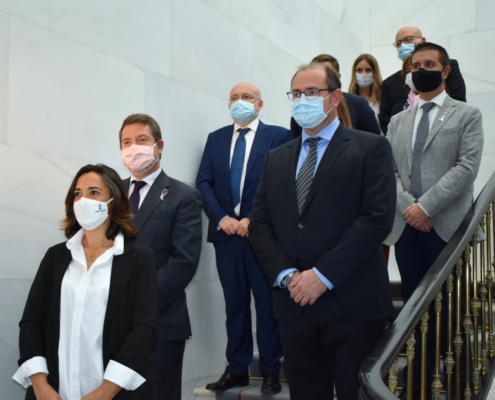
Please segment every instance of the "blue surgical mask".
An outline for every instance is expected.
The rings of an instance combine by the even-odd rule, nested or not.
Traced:
[[[329,112],[335,107],[332,106],[326,113],[324,110],[323,101],[334,93],[332,91],[326,98],[320,97],[310,100],[307,99],[305,94],[302,94],[300,99],[293,102],[292,111],[292,116],[298,124],[303,128],[311,129],[319,125],[326,117]]]
[[[398,56],[403,62],[407,57],[407,56],[413,52],[415,48],[415,44],[413,43],[407,44],[403,43],[399,49],[398,52]]]
[[[240,123],[244,123],[250,121],[256,117],[256,112],[253,105],[258,103],[259,101],[253,104],[243,100],[239,100],[233,104],[230,109],[230,115],[234,121]]]

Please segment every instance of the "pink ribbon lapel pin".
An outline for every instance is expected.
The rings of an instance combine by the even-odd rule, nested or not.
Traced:
[[[165,197],[166,197],[168,193],[168,189],[164,189],[161,193],[160,198],[161,201],[163,201]]]

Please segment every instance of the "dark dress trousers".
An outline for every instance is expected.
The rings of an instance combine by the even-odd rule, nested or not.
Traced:
[[[156,340],[157,302],[157,280],[154,264],[153,251],[126,238],[124,242],[124,253],[113,257],[109,294],[103,329],[103,363],[105,368],[113,360],[135,371],[145,378],[146,382],[133,391],[121,390],[113,399],[124,400],[159,399],[158,390],[151,354]],[[64,242],[50,248],[42,261],[32,285],[20,324],[20,354],[19,365],[36,356],[46,357],[48,370],[48,383],[57,391],[59,387],[58,350],[60,330],[60,310],[61,288],[63,277],[72,259],[71,253]],[[27,390],[26,399],[36,400],[32,386]]]
[[[268,153],[253,208],[250,229],[250,240],[269,282],[272,286],[280,272],[292,267],[302,271],[316,267],[335,287],[328,290],[311,306],[302,307],[291,299],[289,291],[276,286],[272,288],[274,315],[279,321],[286,367],[292,399],[327,398],[332,387],[326,384],[329,376],[333,376],[339,399],[357,398],[359,367],[384,330],[384,319],[393,312],[388,274],[381,244],[392,229],[396,199],[396,188],[391,148],[386,139],[380,136],[346,128],[340,124],[327,148],[315,173],[302,213],[298,213],[295,185],[296,168],[301,146],[301,139],[296,139]]]
[[[162,396],[166,395],[167,400],[180,399],[181,386],[182,363],[185,341],[191,336],[191,327],[187,307],[185,290],[195,274],[199,260],[202,239],[201,216],[201,195],[197,190],[186,184],[169,177],[162,170],[144,199],[134,220],[134,224],[139,230],[137,241],[149,247],[154,251],[159,283],[159,296],[158,300],[159,310],[155,363]],[[129,188],[129,178],[123,181]]]
[[[402,71],[398,71],[384,80],[382,83],[382,95],[380,105],[380,112],[379,117],[381,130],[386,134],[388,130],[388,125],[392,116],[392,108],[397,104],[407,99],[407,95],[405,91],[405,82],[402,75]],[[446,80],[447,89],[449,96],[456,100],[466,102],[466,89],[464,80],[460,71],[458,62],[454,59],[450,59],[450,64],[451,70]]]
[[[238,375],[247,375],[249,365],[253,356],[253,346],[250,303],[252,290],[255,301],[257,320],[257,342],[260,355],[260,370],[263,375],[279,374],[281,352],[278,328],[273,316],[271,301],[271,289],[252,250],[248,238],[237,235],[228,236],[223,230],[217,228],[221,219],[227,215],[239,220],[249,217],[263,166],[263,161],[268,151],[292,139],[290,132],[282,127],[266,125],[260,121],[254,139],[248,159],[241,201],[240,215],[236,216],[230,192],[230,155],[234,126],[230,125],[211,133],[208,137],[199,169],[196,184],[202,195],[204,210],[209,220],[208,233],[208,241],[213,243],[215,248],[217,267],[225,298],[227,319],[226,323],[228,340],[226,352],[228,363],[226,371]]]
[[[380,135],[380,128],[375,116],[374,112],[367,101],[364,97],[344,92],[342,93],[346,100],[352,123],[354,129],[374,133]],[[291,118],[290,127],[293,138],[301,136],[303,128],[298,125],[294,118]]]

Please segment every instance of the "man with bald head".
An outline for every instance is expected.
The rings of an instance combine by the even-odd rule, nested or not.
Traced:
[[[379,117],[381,130],[386,134],[391,117],[391,111],[394,105],[403,101],[407,98],[406,87],[403,75],[401,70],[395,73],[383,81],[382,86],[382,97],[380,105],[380,113]],[[397,33],[393,45],[397,48],[398,56],[403,62],[414,50],[416,45],[420,43],[424,43],[426,39],[418,27],[407,26],[400,29]],[[447,91],[450,97],[456,100],[466,102],[466,89],[464,81],[460,71],[458,62],[450,58],[450,65],[451,71],[445,82]]]
[[[249,227],[251,210],[257,186],[260,178],[266,153],[292,139],[290,131],[281,127],[266,125],[259,120],[258,115],[263,106],[260,90],[250,83],[239,83],[231,89],[228,105],[234,124],[223,127],[209,134],[198,173],[196,184],[203,197],[203,208],[209,220],[207,241],[214,243],[219,277],[223,288],[226,307],[227,346],[226,353],[228,365],[220,380],[205,386],[211,390],[223,391],[236,386],[247,386],[249,382],[248,369],[253,357],[253,344],[250,301],[253,292],[256,308],[257,341],[260,357],[260,371],[263,377],[262,393],[277,394],[281,389],[279,377],[281,350],[277,325],[273,318],[272,309],[271,289],[249,244]]]

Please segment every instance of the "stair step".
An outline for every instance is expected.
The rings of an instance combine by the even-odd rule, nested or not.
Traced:
[[[262,379],[262,376],[259,367],[259,353],[255,353],[253,356],[253,359],[249,367],[249,373],[251,377],[255,378]],[[283,358],[280,360],[281,364],[280,373],[279,375],[280,379],[284,380],[286,379],[284,363],[284,359]]]
[[[223,392],[218,392],[207,390],[205,386],[194,388],[195,400],[204,400],[215,399],[230,400],[228,399],[236,400],[240,399],[245,400],[249,399],[274,400],[288,400],[290,399],[288,383],[282,381],[282,391],[275,395],[262,394],[260,391],[261,389],[262,381],[251,379],[249,383],[249,386],[233,388]]]

